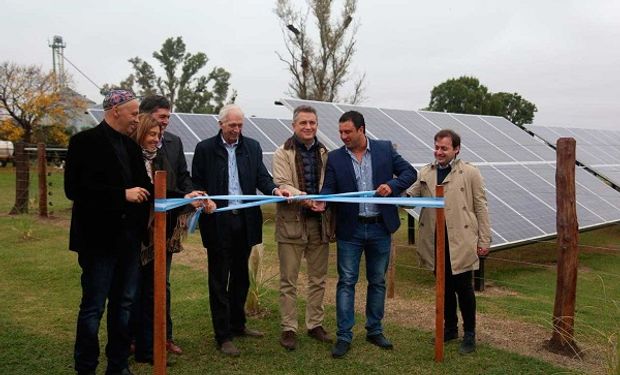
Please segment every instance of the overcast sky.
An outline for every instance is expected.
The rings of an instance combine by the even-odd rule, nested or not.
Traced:
[[[476,76],[491,91],[517,92],[538,106],[534,125],[620,129],[620,1],[610,0],[441,1],[399,1],[360,0],[354,22],[359,25],[358,50],[353,63],[354,73],[367,73],[366,105],[405,109],[421,109],[429,103],[431,88],[447,79],[464,75]],[[291,112],[273,105],[274,100],[285,97],[289,80],[285,67],[277,58],[275,51],[284,52],[282,33],[274,10],[275,0],[143,1],[48,1],[0,0],[0,61],[10,60],[22,64],[36,64],[51,69],[52,61],[48,41],[55,35],[62,35],[67,45],[64,55],[98,84],[117,83],[130,73],[128,58],[138,56],[154,64],[151,55],[167,37],[182,36],[190,52],[204,51],[210,60],[205,71],[216,65],[231,71],[231,85],[239,92],[238,101],[248,115],[288,118]],[[67,64],[66,68],[73,75],[76,89],[96,102],[103,100],[96,88]]]

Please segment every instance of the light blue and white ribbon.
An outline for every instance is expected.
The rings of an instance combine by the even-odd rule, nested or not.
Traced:
[[[444,208],[444,198],[385,197],[381,197],[375,196],[376,191],[362,191],[336,194],[322,195],[315,194],[311,195],[301,195],[290,197],[271,196],[259,195],[226,195],[202,196],[191,198],[155,199],[155,212],[163,212],[192,203],[194,201],[209,199],[216,201],[219,200],[237,200],[244,201],[244,203],[218,208],[213,212],[222,212],[241,209],[258,206],[271,203],[288,202],[307,200],[340,203],[364,203],[397,205],[405,207],[413,207]],[[194,231],[203,208],[198,208],[190,220],[188,225],[190,233]]]

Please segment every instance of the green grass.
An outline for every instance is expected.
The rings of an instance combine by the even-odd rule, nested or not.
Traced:
[[[457,354],[457,344],[451,344],[446,347],[446,358],[443,364],[433,363],[433,346],[428,344],[429,333],[391,325],[386,328],[398,349],[393,351],[380,350],[363,341],[363,327],[358,316],[353,348],[346,360],[334,360],[329,357],[329,347],[302,335],[300,339],[300,349],[288,354],[278,345],[279,323],[276,291],[270,291],[263,303],[267,314],[259,319],[251,318],[249,324],[268,332],[265,339],[241,339],[237,341],[244,354],[238,359],[223,358],[215,349],[209,311],[206,275],[192,267],[175,265],[173,272],[173,298],[176,335],[186,352],[183,356],[177,358],[168,372],[172,374],[234,373],[270,374],[275,373],[341,373],[349,370],[355,373],[409,373],[426,374],[479,373],[552,373],[562,371],[544,362],[481,345],[477,353],[463,358]],[[0,292],[2,303],[0,310],[0,374],[62,374],[71,372],[75,319],[80,296],[79,271],[74,253],[67,251],[67,230],[56,220],[42,220],[31,216],[11,217],[0,217],[1,228],[28,226],[32,233],[31,239],[23,239],[19,231],[3,230],[0,234],[0,240],[4,245],[0,253],[0,281],[3,286]],[[333,306],[328,306],[326,326],[333,332],[335,311]],[[152,367],[142,364],[132,364],[136,374],[149,374]]]
[[[186,353],[174,359],[169,374],[238,373],[272,374],[304,373],[387,373],[442,374],[466,373],[485,374],[540,374],[569,372],[537,359],[519,355],[482,344],[473,356],[458,356],[458,343],[447,344],[444,364],[433,363],[433,347],[427,342],[432,333],[403,327],[388,320],[386,331],[396,346],[395,351],[381,351],[364,341],[363,317],[358,315],[352,352],[344,360],[332,360],[329,355],[329,348],[301,334],[299,350],[287,354],[278,344],[279,330],[278,296],[274,283],[261,303],[267,312],[259,318],[250,318],[250,325],[266,331],[267,337],[259,340],[241,339],[236,341],[243,354],[239,359],[224,358],[215,349],[208,302],[207,275],[196,268],[175,263],[172,271],[175,336]],[[72,374],[75,321],[80,298],[79,270],[76,254],[67,250],[69,203],[62,191],[62,172],[54,171],[51,176],[55,219],[36,218],[36,203],[30,215],[14,216],[0,215],[0,301],[0,374]],[[547,328],[550,324],[555,290],[555,268],[511,263],[499,259],[554,265],[556,257],[552,244],[542,243],[493,254],[487,265],[487,276],[495,286],[501,286],[515,295],[503,296],[479,295],[479,310],[497,317],[536,323]],[[610,332],[617,328],[620,315],[611,302],[620,300],[618,271],[620,267],[618,253],[594,249],[584,249],[580,256],[576,330],[578,339],[601,343],[604,337],[596,332]],[[434,284],[433,273],[418,269],[414,246],[406,246],[406,233],[402,228],[394,238],[398,245],[396,290],[400,297],[432,302]],[[0,168],[0,212],[8,213],[14,201],[14,169]],[[581,242],[603,247],[618,246],[619,237],[616,226],[582,234]],[[266,262],[276,262],[272,220],[267,220],[264,230]],[[325,327],[331,332],[335,331],[335,307],[327,306]],[[149,365],[131,363],[135,374],[149,374],[152,369]],[[192,234],[187,242],[200,247],[200,235]],[[265,219],[273,218],[273,207],[265,207]],[[100,338],[103,346],[105,342],[104,318]],[[335,266],[330,264],[329,275],[335,278]],[[105,356],[101,355],[100,373],[105,366]],[[36,188],[35,173],[31,185]],[[601,278],[604,282],[606,294],[604,296]],[[37,195],[33,187],[31,196]]]

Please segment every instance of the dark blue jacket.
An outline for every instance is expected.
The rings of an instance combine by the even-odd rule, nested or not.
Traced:
[[[392,196],[399,196],[416,181],[417,174],[414,168],[395,151],[390,141],[374,140],[367,139],[370,143],[373,179],[373,189],[386,182],[392,189]],[[320,194],[327,194],[351,192],[358,191],[356,180],[351,158],[343,145],[342,147],[329,153],[328,157],[324,183]],[[339,240],[349,240],[355,229],[360,204],[342,203],[336,205],[336,235]],[[379,205],[378,207],[387,230],[392,233],[396,231],[400,225],[397,206],[391,205]]]
[[[192,180],[196,189],[205,191],[210,195],[228,195],[228,154],[222,140],[220,131],[216,136],[202,141],[197,144],[193,158],[192,169]],[[255,195],[257,189],[270,196],[276,187],[263,162],[262,150],[259,143],[253,139],[241,136],[236,151],[236,161],[242,193],[246,195]],[[204,248],[222,246],[220,233],[227,228],[222,222],[221,213],[201,215],[199,223]],[[262,242],[262,213],[259,207],[252,207],[241,210],[245,222],[248,246],[252,246]],[[228,201],[215,201],[218,207],[227,206]]]

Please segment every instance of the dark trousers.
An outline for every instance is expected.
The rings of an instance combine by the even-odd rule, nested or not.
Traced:
[[[141,267],[140,288],[139,296],[137,300],[136,307],[133,312],[133,325],[135,329],[136,351],[135,355],[137,359],[144,360],[151,360],[153,356],[154,314],[154,261],[151,261]],[[170,273],[172,257],[172,253],[166,251],[166,334],[167,340],[172,340],[172,322],[170,310]]]
[[[74,349],[75,370],[80,371],[95,370],[98,364],[99,348],[98,331],[107,300],[107,333],[108,341],[105,349],[108,362],[107,371],[119,371],[128,367],[128,361],[130,341],[129,320],[139,280],[139,265],[138,242],[133,240],[131,245],[124,246],[123,250],[110,254],[99,254],[82,251],[78,255],[78,261],[82,271],[81,279],[82,297],[77,322],[76,339]]]
[[[444,327],[446,332],[456,332],[458,324],[457,309],[457,299],[463,322],[463,328],[464,332],[475,332],[475,324],[476,306],[475,295],[472,282],[472,272],[468,271],[453,276],[450,260],[449,247],[446,240],[445,282],[445,298],[444,321]]]
[[[224,232],[220,236],[223,240],[220,247],[207,248],[208,260],[208,277],[211,313],[216,342],[220,345],[224,342],[232,340],[234,333],[243,331],[246,321],[244,307],[249,287],[248,259],[252,248],[247,245],[246,232],[243,214],[224,213],[225,223],[220,230]]]

